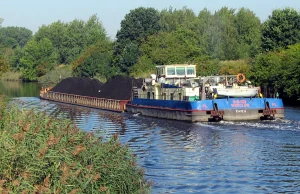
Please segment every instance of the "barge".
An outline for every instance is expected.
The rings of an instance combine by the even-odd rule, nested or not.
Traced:
[[[236,75],[218,76],[196,77],[196,66],[187,64],[169,65],[157,66],[157,72],[144,80],[142,87],[133,85],[131,99],[125,100],[121,100],[102,98],[55,92],[49,88],[41,90],[40,95],[42,99],[50,100],[65,103],[90,107],[119,112],[125,111],[136,114],[137,113],[144,116],[193,122],[202,122],[226,120],[228,121],[247,120],[266,120],[278,118],[284,119],[284,108],[282,100],[278,98],[263,98],[260,94],[260,88],[252,86],[250,82],[246,80],[243,74]]]

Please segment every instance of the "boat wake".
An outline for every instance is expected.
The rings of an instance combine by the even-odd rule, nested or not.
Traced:
[[[229,126],[242,126],[251,127],[257,129],[262,129],[281,130],[300,131],[300,123],[299,121],[287,120],[279,119],[275,119],[277,120],[267,121],[222,121],[221,120],[220,125]]]

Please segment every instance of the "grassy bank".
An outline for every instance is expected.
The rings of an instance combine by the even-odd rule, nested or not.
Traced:
[[[9,109],[5,109],[1,119],[0,134],[0,193],[104,193],[145,193],[149,192],[150,185],[144,178],[144,174],[143,169],[137,167],[135,158],[130,152],[129,148],[120,144],[118,135],[114,135],[109,141],[103,141],[92,134],[84,132],[73,126],[71,122],[67,120],[60,120],[49,117],[44,114],[37,114],[32,111],[22,111],[16,105]],[[2,111],[5,104],[2,97],[0,105]]]

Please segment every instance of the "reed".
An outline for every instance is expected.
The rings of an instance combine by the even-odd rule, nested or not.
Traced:
[[[136,166],[136,159],[131,153],[128,147],[120,144],[118,135],[114,135],[110,140],[104,141],[100,138],[82,131],[73,126],[71,121],[52,118],[44,114],[21,110],[17,106],[11,105],[9,109],[3,109],[4,104],[0,110],[5,110],[2,115],[0,130],[0,193],[108,193],[149,193],[151,185],[144,177],[144,170]]]

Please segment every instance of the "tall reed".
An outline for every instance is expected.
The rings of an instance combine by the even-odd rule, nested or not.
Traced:
[[[64,120],[52,118],[45,114],[21,110],[16,106],[12,106],[8,109],[6,109],[1,119],[0,136],[0,193],[108,193],[148,193],[150,189],[151,184],[144,179],[144,171],[136,165],[136,159],[127,146],[122,145],[119,141],[118,135],[114,135],[111,139],[105,142],[91,133],[84,132],[75,127],[69,120]]]

